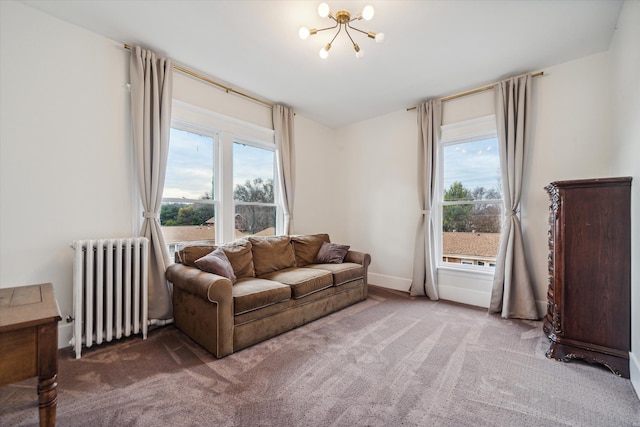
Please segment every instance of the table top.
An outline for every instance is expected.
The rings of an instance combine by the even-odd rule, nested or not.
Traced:
[[[0,289],[0,332],[1,332],[33,326],[49,322],[56,322],[61,320],[57,303],[55,299],[52,283],[41,284],[9,288],[4,288]]]

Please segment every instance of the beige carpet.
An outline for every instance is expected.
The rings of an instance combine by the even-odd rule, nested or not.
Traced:
[[[540,322],[507,321],[478,309],[451,303],[409,298],[402,294],[373,288],[369,300],[218,361],[171,326],[151,331],[146,341],[136,338],[85,350],[80,360],[73,359],[70,350],[62,350],[59,369],[58,426],[437,426],[640,426],[640,404],[629,381],[593,364],[552,362],[544,356],[547,345]],[[37,425],[37,402],[34,380],[0,388],[0,426]]]

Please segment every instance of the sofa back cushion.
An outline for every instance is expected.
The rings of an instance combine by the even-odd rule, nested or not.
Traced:
[[[296,266],[296,262],[295,257],[289,236],[270,236],[266,237],[249,237],[252,247],[253,259],[256,277],[279,270]]]
[[[232,243],[221,245],[220,247],[224,252],[232,266],[237,279],[251,277],[255,277],[254,264],[252,250],[252,243],[246,239],[241,239]]]
[[[312,235],[304,235],[290,236],[295,254],[296,265],[299,267],[303,267],[310,264],[313,264],[316,257],[323,243],[323,242],[330,243],[330,239],[328,234],[316,234]]]

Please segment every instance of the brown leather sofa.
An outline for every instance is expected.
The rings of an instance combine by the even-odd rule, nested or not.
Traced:
[[[196,262],[209,254],[218,247],[212,245],[190,244],[176,252],[175,263],[167,267],[166,276],[173,285],[174,324],[183,332],[218,358],[223,357],[329,314],[367,298],[367,270],[371,259],[369,254],[355,251],[347,251],[348,247],[341,247],[344,259],[329,258],[330,263],[318,263],[318,256],[340,245],[331,245],[328,234],[314,235],[251,237],[220,246],[233,270],[230,278],[204,271],[196,266]]]

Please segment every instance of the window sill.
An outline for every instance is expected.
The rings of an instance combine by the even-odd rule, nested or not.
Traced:
[[[460,275],[476,276],[474,277],[480,276],[493,277],[495,272],[495,268],[491,267],[467,267],[462,265],[458,266],[440,265],[436,267],[438,272],[453,273],[462,274]]]

